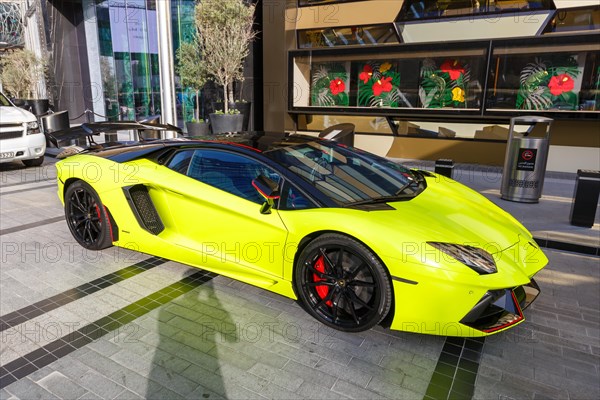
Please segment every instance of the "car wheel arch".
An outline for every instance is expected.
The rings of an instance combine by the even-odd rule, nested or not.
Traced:
[[[90,250],[102,250],[112,246],[114,241],[118,240],[118,228],[116,232],[117,237],[115,240],[115,231],[116,225],[108,209],[104,205],[93,187],[82,179],[72,178],[65,183],[64,204],[65,216],[69,229],[74,237],[79,243],[83,247]],[[98,214],[95,220],[92,215]],[[81,226],[84,221],[86,226]],[[74,200],[77,205],[73,206]]]
[[[63,199],[65,195],[69,186],[78,181],[84,181],[82,180],[83,179],[71,177],[73,178],[68,178],[65,182],[63,186]]]
[[[119,232],[118,225],[111,212],[109,208],[104,204],[104,209],[106,210],[111,226],[112,232],[111,230],[111,235],[114,241],[118,241],[119,237]],[[68,178],[65,182],[63,186],[63,199],[65,199],[66,194],[69,187],[76,182],[81,181],[87,183],[86,181],[80,178],[72,177],[73,178]]]
[[[389,280],[392,290],[392,310],[394,307],[394,289],[392,283],[391,274],[388,267],[378,254],[369,245],[359,238],[344,232],[335,230],[323,230],[310,233],[304,236],[300,241],[296,249],[294,256],[292,274],[292,282],[294,281],[295,271],[297,264],[298,257],[299,257],[303,250],[308,244],[322,236],[328,234],[337,234],[349,238],[358,242],[369,250],[385,268],[387,275],[387,279]],[[294,287],[295,292],[295,284]]]

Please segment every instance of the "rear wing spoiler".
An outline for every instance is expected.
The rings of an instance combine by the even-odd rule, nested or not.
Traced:
[[[156,138],[148,138],[148,132],[154,131],[165,132],[173,132],[178,136],[182,133],[182,129],[170,124],[161,124],[154,122],[157,120],[152,120],[147,122],[129,121],[84,123],[79,126],[51,132],[45,132],[46,137],[51,144],[56,147],[60,147],[59,143],[62,142],[85,138],[86,142],[86,147],[80,149],[97,149],[122,144],[118,142],[111,142],[102,144],[98,144],[93,137],[105,134],[116,133],[120,131],[134,131],[137,137],[137,142],[144,142],[154,140]]]

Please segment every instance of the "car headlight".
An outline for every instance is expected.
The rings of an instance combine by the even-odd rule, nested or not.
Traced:
[[[39,127],[39,125],[37,121],[31,121],[26,124],[27,130],[27,134],[35,134],[40,132]]]
[[[491,274],[497,272],[497,268],[494,260],[491,254],[483,249],[471,246],[437,242],[426,242],[431,246],[450,256],[480,274]]]

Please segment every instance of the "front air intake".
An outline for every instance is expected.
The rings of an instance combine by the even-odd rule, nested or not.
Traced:
[[[148,192],[148,188],[144,185],[139,185],[123,188],[125,195],[134,214],[140,226],[152,234],[157,235],[164,230],[164,225],[156,209]]]
[[[539,293],[539,288],[533,278],[529,284],[510,289],[492,290],[488,291],[477,304],[460,322],[468,326],[487,333],[491,333],[506,328],[523,320],[523,315],[522,310],[528,307],[535,299]]]

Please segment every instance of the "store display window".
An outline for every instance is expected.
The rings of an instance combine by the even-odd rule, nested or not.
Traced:
[[[600,111],[600,44],[582,42],[571,44],[551,44],[536,46],[513,46],[499,45],[494,47],[491,61],[487,102],[487,109],[491,111],[500,110],[544,111],[561,112],[579,112]]]

